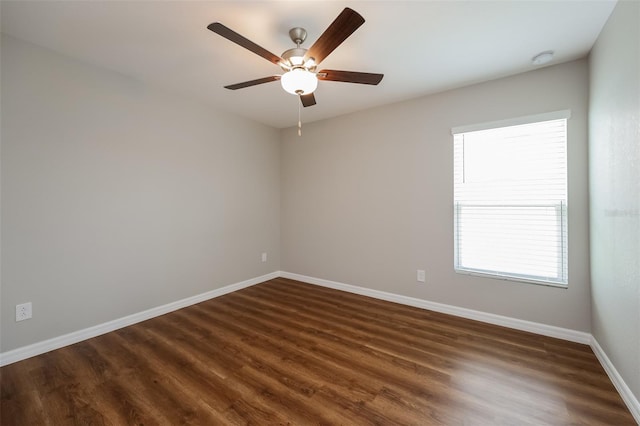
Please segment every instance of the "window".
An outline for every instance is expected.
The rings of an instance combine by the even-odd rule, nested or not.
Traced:
[[[460,272],[566,287],[568,282],[567,261],[567,121],[570,112],[563,111],[499,123],[453,129],[454,141],[454,227],[455,271]]]

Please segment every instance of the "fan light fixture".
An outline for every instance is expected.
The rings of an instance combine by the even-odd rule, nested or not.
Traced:
[[[280,79],[283,89],[289,93],[296,95],[306,95],[312,93],[316,90],[318,83],[317,75],[302,68],[295,68],[282,75]]]
[[[317,66],[356,30],[365,22],[364,18],[352,9],[346,7],[308,50],[301,47],[307,36],[306,29],[299,27],[294,27],[289,32],[290,39],[295,43],[296,47],[287,50],[279,57],[232,30],[219,22],[214,22],[206,26],[209,30],[250,51],[278,66],[284,71],[283,75],[274,75],[230,85],[224,86],[227,90],[235,90],[280,80],[282,88],[287,92],[298,96],[298,134],[301,135],[301,106],[310,107],[316,104],[314,92],[318,84],[318,80],[363,84],[376,85],[382,80],[383,74],[323,69],[316,71]]]

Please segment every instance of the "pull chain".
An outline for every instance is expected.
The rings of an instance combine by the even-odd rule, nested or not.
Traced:
[[[300,98],[298,104],[298,134],[299,138],[302,134],[301,125],[301,95],[299,95]]]

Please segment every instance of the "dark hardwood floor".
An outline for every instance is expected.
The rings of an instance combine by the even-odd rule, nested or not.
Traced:
[[[129,425],[314,424],[357,425],[361,424],[474,425],[636,425],[632,417],[588,346],[499,327],[284,279],[277,279],[258,285],[1,368],[1,425]]]

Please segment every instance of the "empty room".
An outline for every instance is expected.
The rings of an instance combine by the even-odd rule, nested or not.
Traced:
[[[487,425],[640,425],[640,0],[501,1],[0,1],[0,215],[0,423],[4,425]]]

